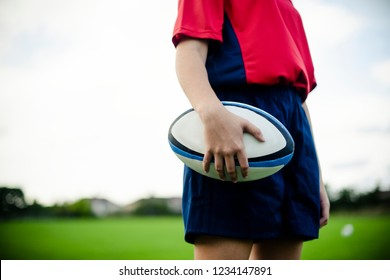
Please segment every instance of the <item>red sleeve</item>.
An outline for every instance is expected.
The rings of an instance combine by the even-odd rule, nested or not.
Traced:
[[[189,37],[222,41],[222,28],[224,17],[224,0],[179,0],[178,7],[178,13],[174,28],[172,42],[176,47],[183,37]]]

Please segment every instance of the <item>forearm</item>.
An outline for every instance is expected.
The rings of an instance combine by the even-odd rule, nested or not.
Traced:
[[[183,90],[195,111],[199,113],[202,118],[209,112],[211,112],[222,105],[221,104],[214,92],[209,83],[205,64],[208,48],[208,42],[200,40],[188,39],[183,41],[177,46],[176,57],[176,71],[179,82]]]

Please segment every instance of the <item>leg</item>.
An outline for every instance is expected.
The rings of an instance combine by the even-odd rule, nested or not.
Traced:
[[[196,260],[237,260],[239,259],[244,260],[248,260],[252,248],[253,242],[249,240],[244,240],[228,238],[216,236],[202,235],[195,238],[195,247],[194,256]]]
[[[254,244],[250,255],[250,259],[258,259],[279,260],[299,260],[301,256],[303,241],[296,239],[277,239],[275,240],[265,240]]]

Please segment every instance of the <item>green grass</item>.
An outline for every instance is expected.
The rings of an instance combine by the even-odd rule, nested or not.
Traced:
[[[336,215],[332,216],[329,224],[320,231],[320,239],[305,243],[302,259],[314,259],[327,260],[332,259],[341,260],[346,259],[357,260],[361,259],[366,260],[390,260],[390,216],[382,216],[358,215]],[[346,224],[352,224],[354,229],[352,234],[347,237],[341,236],[341,231]]]
[[[180,218],[113,218],[111,219],[81,219],[37,220],[14,221],[0,224],[0,259],[59,259],[63,260],[76,259],[90,259],[94,260],[103,259],[113,260],[128,259],[192,259],[192,247],[182,242],[183,228]]]
[[[181,218],[120,218],[98,219],[69,219],[47,220],[20,220],[5,222],[0,222],[0,259],[48,259],[73,260],[86,259],[97,260],[101,259],[112,260],[129,260],[136,259],[145,260],[149,259],[160,260],[193,259],[192,246],[183,242],[183,227]],[[329,224],[321,230],[319,240],[312,241],[305,243],[302,259],[390,259],[390,216],[333,215]],[[348,237],[341,236],[340,232],[345,224],[351,224],[355,227],[353,234]]]

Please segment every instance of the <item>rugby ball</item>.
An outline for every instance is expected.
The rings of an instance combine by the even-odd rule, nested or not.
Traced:
[[[240,168],[238,162],[236,162],[237,176],[238,182],[258,180],[271,175],[282,169],[292,158],[294,150],[294,142],[290,134],[281,122],[270,114],[258,108],[246,104],[235,102],[225,101],[221,103],[231,112],[248,120],[259,128],[262,132],[266,142],[260,142],[248,133],[244,133],[244,143],[249,165],[248,176],[244,178],[241,174]],[[180,160],[191,169],[201,174],[216,179],[220,179],[212,162],[208,173],[203,170],[203,160],[205,147],[205,143],[203,133],[203,125],[198,114],[193,109],[189,109],[176,118],[169,128],[168,139],[171,149]],[[230,180],[226,171],[226,180]]]

